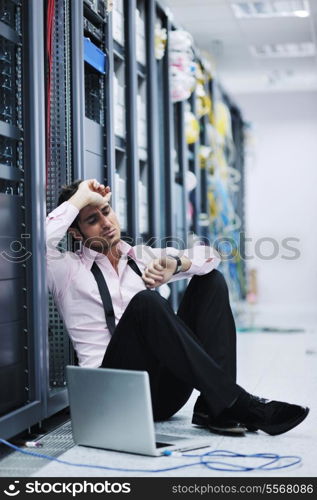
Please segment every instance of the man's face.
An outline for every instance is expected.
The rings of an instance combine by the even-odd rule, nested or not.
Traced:
[[[120,241],[121,232],[118,220],[116,215],[109,204],[110,203],[106,203],[100,207],[96,207],[89,205],[80,210],[78,225],[85,238],[85,245],[99,252],[106,253]]]

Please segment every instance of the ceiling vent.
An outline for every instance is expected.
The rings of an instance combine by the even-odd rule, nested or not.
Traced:
[[[308,17],[310,14],[309,0],[244,0],[242,1],[232,1],[231,3],[234,14],[238,18],[261,18],[284,17]]]
[[[261,58],[289,58],[306,57],[310,57],[315,56],[316,52],[316,48],[314,43],[310,42],[303,43],[271,44],[266,44],[262,46],[250,46],[251,53],[254,57]]]

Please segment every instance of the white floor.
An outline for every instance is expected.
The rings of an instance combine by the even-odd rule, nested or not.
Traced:
[[[217,470],[210,470],[200,464],[181,469],[156,473],[141,472],[111,471],[86,467],[67,466],[52,462],[46,465],[34,474],[38,477],[59,476],[69,477],[134,476],[168,476],[205,477],[209,476],[244,477],[284,477],[313,477],[317,476],[317,424],[316,420],[317,406],[317,331],[309,328],[306,333],[238,333],[238,383],[254,394],[272,399],[277,399],[309,406],[311,411],[303,423],[291,431],[280,436],[271,437],[261,432],[248,434],[244,437],[237,438],[218,436],[205,430],[194,427],[190,423],[195,394],[183,409],[172,420],[156,425],[159,432],[186,434],[193,436],[207,436],[210,441],[210,450],[223,449],[245,454],[262,453],[275,453],[281,455],[293,455],[300,456],[302,460],[301,464],[277,471],[225,472]],[[166,457],[154,458],[87,448],[76,446],[58,458],[76,463],[134,469],[164,469],[198,461],[187,457]],[[232,459],[227,461],[232,463],[248,465],[263,464],[260,460],[254,458],[238,462]]]

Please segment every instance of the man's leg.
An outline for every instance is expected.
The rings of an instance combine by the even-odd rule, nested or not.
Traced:
[[[229,297],[227,285],[223,276],[219,271],[214,270],[207,274],[202,276],[194,276],[191,280],[186,290],[178,310],[178,315],[188,326],[200,340],[206,351],[231,378],[236,382],[236,329],[229,301]]]
[[[201,341],[205,350],[232,379],[236,382],[236,328],[230,305],[228,289],[226,282],[221,272],[214,270],[207,274],[200,276],[194,276],[191,280],[186,290],[178,310],[178,315],[189,327]],[[204,413],[208,413],[208,408],[204,397],[201,394],[195,405],[195,410]]]
[[[106,352],[102,367],[144,370],[149,372],[154,413],[156,419],[166,418],[176,412],[187,400],[193,388],[200,390],[205,396],[211,413],[216,416],[235,401],[242,390],[222,369],[205,350],[203,346],[182,319],[176,316],[169,303],[157,293],[150,291],[141,291],[132,299],[117,326]]]
[[[218,416],[244,424],[248,427],[258,428],[272,435],[280,434],[288,431],[304,420],[309,412],[308,408],[277,401],[270,401],[253,396],[237,385],[233,380],[204,349],[203,345],[182,319],[175,315],[168,302],[157,293],[149,291],[141,291],[131,300],[116,329],[106,352],[102,366],[112,368],[122,368],[148,371],[150,377],[154,414],[155,419],[167,418],[183,405],[193,388],[197,389],[203,394],[211,416],[214,418]],[[172,391],[174,405],[171,412],[170,394],[166,399],[166,392],[160,383],[169,372],[170,386],[179,384],[180,393]]]
[[[186,291],[178,312],[180,316],[199,338],[202,342],[206,352],[210,354],[217,363],[232,379],[236,381],[236,330],[230,306],[227,286],[221,273],[215,270],[206,275],[193,277]],[[200,395],[194,407],[193,423],[205,425],[207,420],[210,430],[227,431],[231,428],[234,433],[242,429],[235,422],[240,422],[250,429],[255,430],[259,428],[272,435],[279,434],[286,432],[296,426],[307,416],[309,409],[296,405],[275,401],[271,401],[253,396],[242,390],[236,402],[216,419],[209,412],[209,402],[204,396]]]

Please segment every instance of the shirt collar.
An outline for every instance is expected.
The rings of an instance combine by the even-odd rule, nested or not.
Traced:
[[[103,254],[83,245],[80,253],[86,266],[90,270],[95,260],[98,262],[108,258]],[[135,255],[134,250],[132,246],[126,242],[122,240],[117,244],[121,253],[121,257],[127,258],[128,255],[135,259]]]

